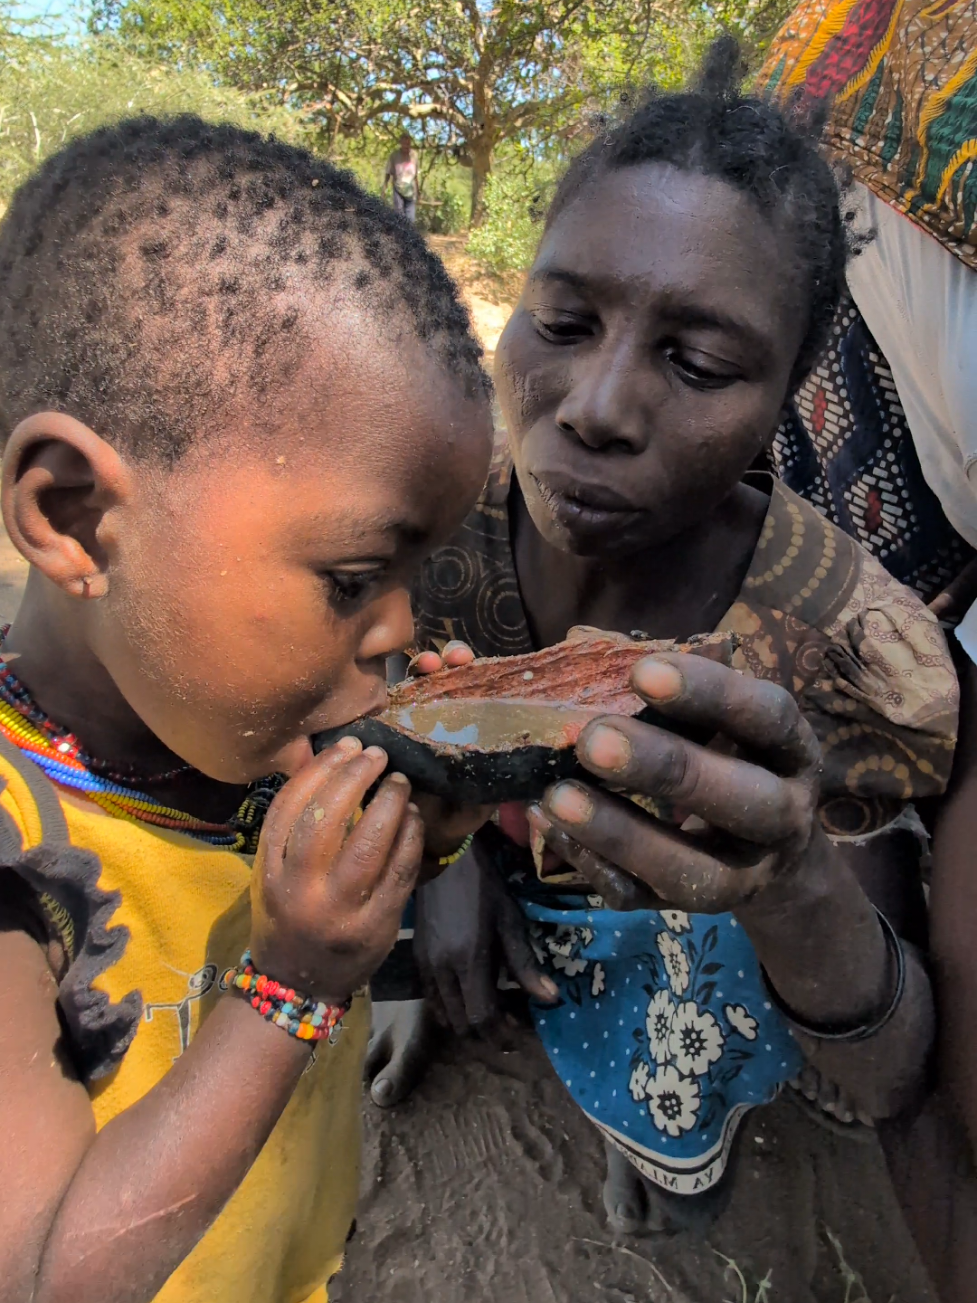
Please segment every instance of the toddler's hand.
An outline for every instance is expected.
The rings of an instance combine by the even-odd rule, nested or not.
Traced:
[[[386,766],[386,753],[373,746],[364,751],[356,739],[346,738],[321,753],[283,788],[269,809],[256,857],[252,885],[252,956],[256,969],[319,999],[338,1004],[366,982],[395,944],[402,912],[415,884],[423,850],[424,830],[403,774],[388,775],[354,827],[353,822],[364,796]]]

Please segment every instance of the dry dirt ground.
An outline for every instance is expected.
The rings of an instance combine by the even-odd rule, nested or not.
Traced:
[[[788,1097],[753,1115],[742,1128],[734,1191],[729,1205],[704,1243],[689,1236],[615,1239],[607,1229],[601,1204],[602,1150],[594,1131],[567,1097],[530,1030],[508,1029],[505,1046],[470,1041],[442,1043],[428,1077],[407,1104],[384,1113],[365,1098],[366,1139],[361,1208],[344,1270],[329,1289],[332,1303],[863,1303],[935,1303],[893,1200],[876,1143],[837,1136],[816,1125]],[[519,286],[477,273],[465,254],[462,236],[433,241],[464,291],[490,362]],[[10,620],[18,604],[27,568],[0,528],[0,620]]]
[[[874,1140],[839,1136],[820,1127],[788,1097],[752,1114],[742,1127],[732,1198],[705,1242],[688,1235],[616,1238],[607,1230],[601,1202],[602,1149],[594,1131],[565,1093],[531,1030],[511,1031],[506,1049],[473,1041],[444,1043],[426,1080],[406,1104],[382,1112],[365,1097],[366,1149],[358,1224],[343,1271],[329,1288],[332,1303],[765,1303],[935,1303],[888,1186],[883,1160]]]

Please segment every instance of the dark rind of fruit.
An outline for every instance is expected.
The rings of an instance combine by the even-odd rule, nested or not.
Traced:
[[[378,719],[369,717],[313,737],[313,748],[317,752],[344,736],[356,736],[367,746],[381,746],[389,754],[388,770],[404,773],[416,790],[429,793],[460,805],[490,804],[538,798],[553,781],[582,772],[572,748],[556,749],[540,746],[531,746],[496,752],[456,749],[453,754],[446,751],[439,753],[420,739],[390,726]]]
[[[596,780],[577,761],[574,746],[510,745],[499,749],[481,749],[473,745],[430,744],[426,739],[372,715],[314,736],[311,743],[316,754],[343,736],[356,736],[365,746],[382,746],[389,758],[388,770],[404,773],[416,790],[433,794],[456,804],[491,804],[539,799],[551,783],[567,777],[579,777],[592,783]],[[703,744],[710,736],[673,722],[649,706],[632,716]],[[655,649],[644,647],[641,654]],[[464,671],[451,671],[456,676]]]
[[[365,717],[347,725],[313,736],[312,743],[316,753],[345,736],[356,736],[365,746],[381,746],[388,754],[388,771],[404,773],[414,788],[460,805],[491,804],[539,799],[552,783],[573,776],[594,783],[596,778],[578,763],[574,747],[554,748],[536,745],[497,751],[456,748],[439,752],[418,737],[394,728],[375,717]],[[703,744],[710,737],[671,722],[650,709],[634,716],[644,722],[653,723]]]

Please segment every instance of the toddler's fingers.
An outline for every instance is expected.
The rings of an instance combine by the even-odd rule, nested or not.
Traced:
[[[402,912],[416,885],[424,851],[425,831],[423,822],[415,806],[409,803],[383,865],[381,875],[374,891],[374,903],[385,911]]]
[[[398,842],[408,811],[410,784],[403,774],[395,773],[386,777],[347,839],[331,870],[330,885],[338,901],[355,908],[366,903],[381,883],[385,868]]]
[[[262,845],[267,858],[283,858],[290,834],[296,821],[321,784],[362,752],[362,743],[354,737],[346,737],[321,752],[280,790],[270,805],[262,829]]]
[[[309,796],[294,823],[285,852],[286,865],[292,873],[319,874],[337,859],[352,825],[353,819],[367,791],[383,771],[387,762],[386,753],[379,747],[370,747],[331,773]]]

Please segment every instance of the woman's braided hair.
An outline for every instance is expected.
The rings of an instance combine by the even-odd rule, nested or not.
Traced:
[[[300,364],[309,323],[303,307],[318,288],[331,283],[389,324],[392,340],[405,323],[470,395],[488,392],[469,316],[442,264],[410,226],[343,172],[300,148],[230,125],[213,125],[189,115],[163,120],[144,116],[76,138],[49,159],[18,189],[0,225],[0,439],[30,412],[51,407],[72,414],[132,455],[175,462],[224,405],[245,394],[260,403]]]
[[[848,247],[839,207],[839,191],[833,172],[816,150],[817,122],[790,121],[778,108],[762,100],[742,94],[744,67],[738,44],[729,36],[719,38],[708,50],[694,87],[684,92],[663,93],[652,87],[627,121],[604,128],[570,166],[558,187],[545,219],[547,228],[582,189],[598,181],[602,172],[656,162],[719,179],[751,197],[769,221],[791,234],[798,264],[806,280],[809,298],[808,324],[791,377],[792,388],[801,383],[822,352],[843,288]]]

